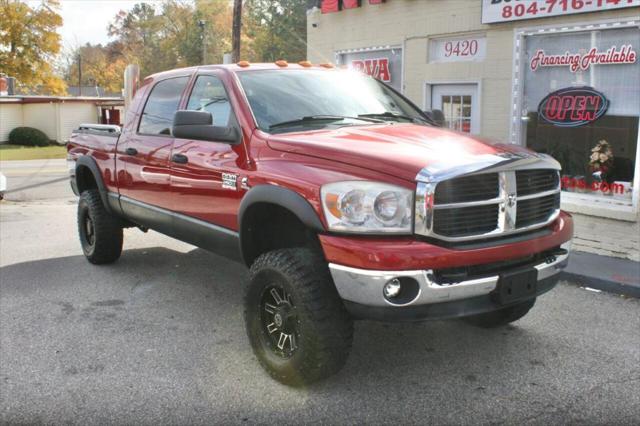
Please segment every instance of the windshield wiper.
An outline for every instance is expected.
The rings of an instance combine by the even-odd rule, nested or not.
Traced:
[[[420,121],[421,122],[428,122],[418,117],[410,117],[402,114],[396,113],[389,111],[387,111],[383,113],[375,113],[359,114],[358,117],[365,118],[375,118],[379,117],[385,119],[397,119],[406,120],[412,122]]]
[[[336,121],[340,121],[348,119],[360,120],[363,121],[377,123],[383,123],[384,120],[359,116],[357,117],[346,116],[332,115],[313,115],[311,116],[304,116],[300,118],[296,119],[273,124],[269,126],[270,130],[278,128],[287,127],[298,125],[302,125],[306,123],[318,121],[327,121],[331,122]]]

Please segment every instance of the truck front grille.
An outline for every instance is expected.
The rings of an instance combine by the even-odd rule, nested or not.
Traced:
[[[451,241],[462,241],[494,237],[531,230],[548,224],[556,218],[559,213],[560,203],[560,186],[559,171],[554,169],[523,169],[471,175],[454,178],[435,183],[425,183],[419,182],[416,203],[426,203],[420,211],[433,211],[425,216],[425,223],[420,228],[416,227],[416,232],[426,236]]]
[[[497,197],[499,192],[498,179],[498,173],[473,176],[468,176],[444,181],[437,186],[435,194],[435,203],[440,204],[478,201]]]
[[[538,223],[547,221],[548,219],[555,210],[559,209],[560,201],[560,193],[557,193],[542,197],[529,199],[518,202],[516,220],[516,228],[527,227]]]
[[[490,232],[495,229],[498,219],[498,207],[495,203],[491,205],[487,205],[472,207],[440,209],[434,211],[434,230],[437,234],[450,237],[474,235]]]
[[[546,170],[520,170],[516,171],[517,192],[519,196],[523,196],[556,189],[559,183],[559,175],[557,171],[553,170]]]

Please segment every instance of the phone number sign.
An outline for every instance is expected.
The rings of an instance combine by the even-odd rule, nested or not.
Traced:
[[[640,6],[640,0],[482,0],[482,23],[484,24],[529,19],[542,18],[554,16],[618,9]]]

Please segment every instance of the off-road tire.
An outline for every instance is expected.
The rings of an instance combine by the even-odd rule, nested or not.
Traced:
[[[96,190],[87,190],[81,193],[78,205],[78,228],[79,236],[83,252],[88,261],[94,264],[107,264],[115,261],[121,256],[123,241],[123,229],[120,220],[107,212],[98,191]],[[88,226],[88,220],[92,223]]]
[[[257,258],[250,269],[250,283],[245,296],[245,321],[247,333],[253,350],[260,363],[273,378],[287,385],[294,386],[302,386],[324,379],[338,372],[346,362],[351,347],[353,335],[353,321],[346,311],[334,285],[324,258],[311,250],[302,248],[276,250],[266,253]],[[290,295],[290,312],[295,312],[287,318],[292,318],[296,347],[287,346],[287,351],[292,351],[287,358],[270,341],[273,337],[265,324],[270,321],[269,313],[263,303],[264,297],[271,297],[269,289],[283,288],[285,298]],[[282,306],[286,308],[287,303],[283,302]]]
[[[505,325],[524,317],[535,304],[536,298],[531,299],[512,306],[495,311],[485,313],[462,318],[469,323],[484,328],[492,328]]]

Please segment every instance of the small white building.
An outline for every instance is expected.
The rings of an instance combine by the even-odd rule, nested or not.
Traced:
[[[0,96],[0,143],[8,143],[9,134],[14,128],[23,126],[36,128],[42,131],[53,141],[62,144],[68,141],[72,131],[82,123],[120,124],[123,116],[124,101],[120,98],[28,96]]]

